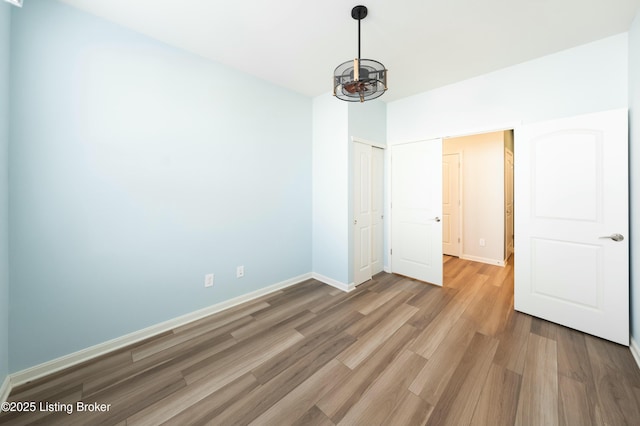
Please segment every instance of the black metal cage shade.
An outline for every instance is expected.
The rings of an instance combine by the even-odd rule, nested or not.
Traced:
[[[360,38],[360,28],[361,20],[367,16],[368,12],[367,8],[361,4],[353,8],[351,14],[352,18],[358,21],[358,56],[355,60],[342,63],[334,70],[333,87],[333,93],[338,99],[351,102],[362,102],[380,97],[387,89],[387,71],[383,64],[377,61],[369,59],[361,59]]]
[[[387,89],[387,71],[382,63],[374,60],[366,59],[361,59],[358,61],[348,61],[341,64],[334,70],[334,77],[333,92],[336,97],[342,100],[352,102],[362,102],[380,97]],[[356,63],[359,63],[357,77],[355,71]]]

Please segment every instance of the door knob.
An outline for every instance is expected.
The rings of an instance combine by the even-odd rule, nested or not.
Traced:
[[[357,225],[357,219],[354,219],[354,225]]]
[[[619,242],[624,240],[624,236],[618,233],[613,234],[608,236],[602,236],[598,238],[608,238],[614,241]]]
[[[438,222],[442,221],[441,220],[439,217],[435,217],[435,221]]]

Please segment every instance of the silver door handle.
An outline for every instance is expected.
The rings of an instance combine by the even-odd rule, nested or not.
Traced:
[[[624,236],[618,233],[613,234],[608,236],[602,236],[598,238],[608,238],[614,241],[619,242],[624,240]]]
[[[442,221],[441,220],[439,217],[435,217],[435,221],[438,222]]]

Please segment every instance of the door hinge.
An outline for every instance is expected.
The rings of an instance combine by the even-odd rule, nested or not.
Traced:
[[[390,249],[390,253],[392,256],[393,252],[392,249]]]

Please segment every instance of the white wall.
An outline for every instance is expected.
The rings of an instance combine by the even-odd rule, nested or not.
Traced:
[[[630,225],[631,269],[631,333],[634,341],[640,345],[640,168],[640,43],[640,12],[635,17],[629,32],[629,90],[628,95],[630,110],[629,118],[630,128],[630,211],[631,221]]]
[[[529,122],[618,108],[627,107],[628,53],[627,33],[624,33],[464,81],[400,100],[388,104],[387,141],[391,144],[400,142],[497,130],[511,126],[521,121]]]
[[[461,196],[463,209],[462,222],[462,258],[496,264],[503,264],[504,258],[504,132],[500,131],[447,139],[443,140],[443,154],[452,153],[459,153],[461,160]],[[485,246],[480,246],[480,239],[485,239]]]

